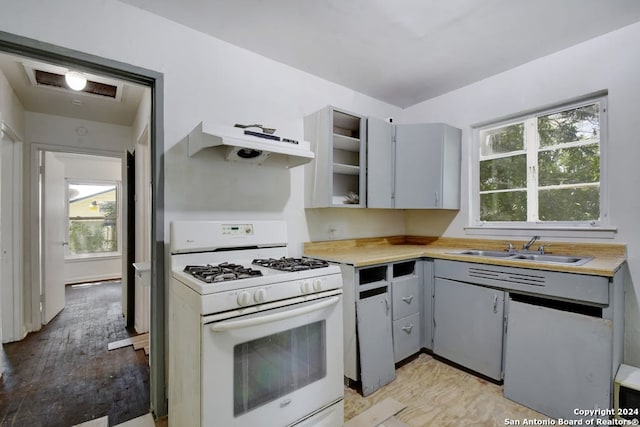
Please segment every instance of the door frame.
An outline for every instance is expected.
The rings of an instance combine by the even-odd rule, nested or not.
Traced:
[[[115,150],[89,149],[81,147],[64,146],[45,143],[32,143],[29,161],[30,181],[30,215],[28,219],[31,229],[31,251],[30,260],[39,260],[31,263],[31,293],[33,297],[31,301],[32,331],[39,330],[45,323],[45,318],[42,303],[46,306],[46,296],[43,276],[46,272],[43,260],[45,255],[44,236],[44,218],[42,214],[42,203],[45,196],[39,191],[42,178],[40,167],[41,163],[40,153],[67,153],[116,158],[123,162],[123,153]],[[126,258],[127,247],[121,247],[122,256]],[[126,180],[121,179],[120,189],[126,185]],[[117,232],[124,235],[127,231],[124,227]],[[119,201],[120,218],[122,210],[122,200]],[[25,290],[29,292],[29,283],[25,284]],[[68,205],[65,214],[68,218]],[[122,222],[123,227],[127,226]],[[63,257],[66,258],[66,252]]]
[[[122,62],[66,48],[6,32],[0,30],[0,51],[66,66],[71,66],[80,71],[90,72],[147,86],[151,91],[151,107],[150,128],[152,200],[151,205],[151,268],[150,359],[150,401],[152,409],[157,416],[167,415],[166,370],[166,312],[164,248],[165,244],[164,231],[164,140],[164,77],[162,73]],[[33,313],[30,319],[24,318],[25,323],[33,323]],[[33,302],[33,285],[30,295],[24,294]],[[28,227],[24,227],[23,233],[27,232]],[[39,290],[35,298],[39,299]]]
[[[11,253],[8,266],[11,270],[11,285],[3,283],[0,292],[5,296],[11,289],[9,301],[2,297],[2,303],[0,324],[2,328],[2,341],[13,341],[22,339],[27,334],[23,322],[23,295],[22,291],[23,273],[23,242],[21,230],[23,226],[22,190],[23,186],[23,147],[22,138],[6,123],[0,119],[0,140],[4,137],[11,141],[11,149],[7,152],[3,149],[2,156],[11,155],[10,168],[12,170],[8,171],[2,168],[2,174],[5,178],[9,172],[11,176],[10,195],[1,192],[0,196],[3,200],[5,206],[10,206],[11,212],[2,211],[3,218],[8,218],[11,226],[10,249]],[[2,272],[4,279],[6,273]],[[7,237],[2,235],[3,240]],[[3,160],[4,165],[8,163]]]

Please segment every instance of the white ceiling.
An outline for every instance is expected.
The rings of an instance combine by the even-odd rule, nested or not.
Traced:
[[[252,51],[400,107],[406,107],[447,92],[640,20],[640,0],[318,0],[120,0]]]
[[[122,86],[122,97],[118,100],[110,99],[106,97],[63,89],[39,86],[35,86],[30,82],[23,64],[40,70],[61,73],[68,71],[66,68],[0,52],[0,68],[6,77],[10,85],[23,106],[27,111],[108,123],[126,126],[132,125],[141,99],[148,89],[142,86],[83,72],[89,80]]]

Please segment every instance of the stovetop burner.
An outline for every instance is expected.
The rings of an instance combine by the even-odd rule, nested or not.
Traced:
[[[256,259],[251,263],[253,264],[282,271],[290,271],[290,272],[314,269],[328,267],[329,263],[326,261],[309,258],[304,258],[283,257],[277,259],[273,258],[263,259]]]
[[[214,266],[209,264],[205,265],[187,265],[183,271],[190,274],[198,279],[207,283],[214,283],[249,278],[258,276],[262,276],[262,272],[254,269],[245,267],[241,265],[229,263],[225,262]]]

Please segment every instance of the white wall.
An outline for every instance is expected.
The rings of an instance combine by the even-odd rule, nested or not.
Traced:
[[[6,280],[0,280],[0,341],[5,342],[22,339],[27,330],[15,320],[22,317],[26,304],[18,288]],[[24,138],[24,109],[21,103],[10,86],[4,74],[0,70],[0,125],[4,124],[11,128],[11,132],[21,140]],[[14,165],[13,173],[22,171],[21,165]],[[11,279],[21,280],[22,276],[19,272]],[[25,258],[13,253],[12,257],[19,257],[18,264]],[[23,222],[10,224],[13,227],[20,227]],[[10,213],[2,212],[6,219],[11,217]],[[4,266],[10,266],[9,260],[5,259]],[[3,369],[1,361],[0,362],[0,377]],[[2,155],[7,156],[6,149]],[[4,133],[0,132],[1,140]],[[1,277],[10,277],[6,274]],[[5,173],[10,171],[5,169]],[[5,157],[5,166],[7,161]]]
[[[403,111],[397,108],[247,51],[115,0],[62,0],[55,2],[0,0],[0,28],[8,32],[158,71],[164,73],[165,189],[165,235],[168,239],[169,222],[176,219],[229,218],[287,219],[289,226],[290,252],[300,254],[302,242],[328,235],[327,222],[336,223],[338,231],[332,234],[341,238],[386,234],[443,234],[463,237],[468,214],[467,168],[463,168],[462,208],[459,214],[421,211],[403,212],[352,211],[347,209],[305,211],[303,207],[303,168],[289,170],[228,163],[216,152],[202,152],[191,158],[187,157],[185,137],[201,119],[225,125],[240,122],[261,122],[295,138],[302,138],[302,117],[329,104],[366,115],[398,118],[398,122],[443,121],[463,129],[464,149],[468,149],[470,125],[603,89],[609,89],[610,145],[612,223],[619,227],[615,242],[628,243],[632,277],[640,275],[640,231],[633,221],[640,204],[640,197],[628,197],[628,190],[640,185],[640,169],[635,166],[640,149],[633,124],[640,115],[636,101],[640,96],[638,73],[640,29],[638,24],[547,57]],[[640,324],[638,312],[638,285],[633,285],[627,297],[627,362],[640,364]],[[93,17],[84,25],[78,16]],[[465,153],[462,164],[467,167],[468,157]]]
[[[168,223],[177,218],[231,218],[285,219],[289,222],[290,247],[293,254],[301,252],[302,245],[314,230],[309,230],[303,206],[303,168],[295,168],[291,170],[229,163],[213,153],[204,153],[193,158],[187,158],[185,136],[202,120],[231,125],[237,122],[261,122],[295,138],[303,138],[303,116],[330,104],[367,115],[382,117],[398,116],[400,109],[247,51],[141,10],[112,0],[88,1],[64,0],[52,3],[29,0],[21,2],[1,1],[0,27],[5,31],[158,71],[164,73],[165,175],[165,232],[168,237]],[[80,25],[77,16],[92,16],[90,25]],[[366,224],[368,215],[363,213]]]
[[[609,176],[607,188],[610,194],[610,222],[618,230],[614,239],[603,242],[627,244],[631,279],[627,287],[626,304],[626,320],[625,361],[640,367],[640,316],[638,310],[640,290],[640,227],[638,219],[640,200],[636,190],[640,187],[640,134],[637,129],[640,116],[640,24],[635,24],[545,57],[407,109],[402,116],[403,122],[422,121],[442,121],[463,129],[463,146],[462,207],[459,213],[451,218],[444,235],[464,237],[469,218],[469,206],[467,197],[469,193],[468,172],[472,125],[501,118],[519,112],[538,108],[602,90],[608,90],[609,128],[606,166]],[[433,235],[432,220],[440,215],[431,211],[407,212],[407,230],[408,234]]]
[[[121,160],[117,158],[59,153],[55,156],[64,164],[64,175],[66,179],[77,181],[96,180],[122,182],[122,176]],[[75,283],[117,278],[122,278],[122,256],[110,256],[110,257],[65,259],[64,278],[64,283]],[[122,244],[123,237],[119,234],[119,243]],[[122,202],[122,193],[120,197]]]
[[[132,143],[132,127],[63,117],[31,112],[26,112],[26,137],[27,147],[35,143],[72,150],[107,151],[121,155]],[[69,283],[122,277],[122,259],[119,255],[100,260],[65,260],[65,283]],[[89,179],[122,180],[121,158],[109,159],[78,160],[78,156],[68,155],[57,155],[65,165],[65,176],[71,178]],[[29,153],[31,149],[27,148],[25,153]],[[27,186],[25,193],[30,194]]]
[[[4,74],[0,70],[0,123],[3,122],[10,126],[17,135],[22,138],[24,137],[24,108],[9,84]]]
[[[87,150],[95,152],[108,152],[121,154],[132,145],[132,127],[71,118],[32,112],[25,112],[26,119],[25,123],[26,131],[26,141],[29,145],[34,143],[69,147],[73,150]]]

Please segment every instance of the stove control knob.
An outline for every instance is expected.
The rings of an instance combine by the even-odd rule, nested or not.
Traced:
[[[301,283],[301,292],[304,294],[310,293],[312,290],[311,282],[305,281]]]
[[[318,292],[322,290],[322,283],[321,279],[316,279],[313,283],[313,287],[314,291]]]
[[[248,292],[244,291],[239,293],[237,297],[237,301],[238,305],[242,306],[246,306],[250,303],[251,297],[251,296]]]
[[[261,289],[256,290],[253,296],[255,302],[257,303],[261,303],[265,302],[266,298],[266,290],[261,288]]]

